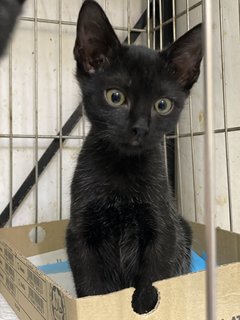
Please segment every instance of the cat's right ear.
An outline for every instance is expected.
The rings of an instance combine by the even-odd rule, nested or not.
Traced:
[[[202,26],[203,25],[199,24],[186,33],[172,44],[171,46],[162,53],[168,63],[174,71],[174,75],[177,80],[182,87],[187,90],[190,90],[193,85],[197,80],[200,72],[200,65],[202,58],[203,53],[202,46]]]
[[[90,74],[105,68],[109,65],[119,49],[121,45],[109,21],[101,7],[93,0],[85,0],[79,13],[77,27],[77,32],[74,50],[74,56],[78,65],[82,67],[85,72]]]

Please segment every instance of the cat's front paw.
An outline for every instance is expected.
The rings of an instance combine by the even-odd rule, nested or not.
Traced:
[[[141,314],[147,313],[153,310],[156,306],[158,302],[158,292],[156,288],[152,286],[140,290],[136,289],[133,294],[132,301],[132,305],[133,309],[136,313]]]

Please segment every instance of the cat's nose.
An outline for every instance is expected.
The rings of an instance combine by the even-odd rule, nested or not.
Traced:
[[[148,134],[149,130],[148,128],[137,126],[132,127],[132,130],[131,130],[134,136],[142,138],[146,136]]]
[[[131,131],[134,137],[135,136],[137,138],[143,138],[148,134],[149,130],[149,126],[146,119],[139,119],[139,121],[138,121],[132,126]]]

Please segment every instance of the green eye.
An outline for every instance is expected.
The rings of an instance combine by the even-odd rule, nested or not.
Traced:
[[[154,105],[155,110],[161,115],[166,115],[170,113],[172,111],[173,107],[173,103],[170,99],[166,98],[162,98],[158,100]]]
[[[118,107],[124,104],[126,99],[125,96],[120,90],[116,89],[110,89],[105,91],[105,97],[109,105]]]

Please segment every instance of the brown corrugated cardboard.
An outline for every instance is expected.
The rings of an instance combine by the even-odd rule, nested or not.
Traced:
[[[46,232],[46,238],[42,243],[36,244],[30,242],[28,235],[34,225],[5,229],[0,230],[0,290],[20,319],[36,320],[40,319],[69,320],[79,319],[84,320],[131,320],[135,319],[166,320],[176,319],[181,320],[195,319],[202,320],[206,319],[205,312],[205,272],[201,272],[157,282],[153,285],[158,289],[160,297],[158,308],[147,315],[139,315],[133,312],[131,305],[131,299],[134,289],[132,288],[106,295],[76,299],[72,297],[48,277],[40,272],[25,257],[63,248],[65,244],[64,238],[67,221],[60,221],[40,224]],[[232,263],[240,260],[240,235],[218,230],[217,234],[218,252],[218,263],[231,263],[217,268],[218,283],[217,290],[218,320],[240,320],[240,263]],[[194,235],[194,248],[200,253],[205,250],[204,237],[205,233],[204,227],[198,224],[192,224]]]

